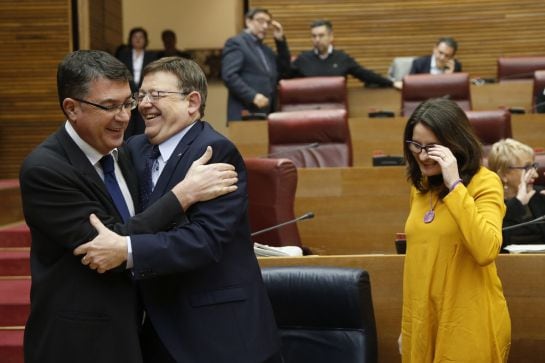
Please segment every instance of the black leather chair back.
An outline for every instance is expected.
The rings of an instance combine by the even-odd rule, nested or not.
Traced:
[[[345,363],[377,363],[377,339],[369,276],[367,272],[360,269],[321,267],[276,267],[263,269],[263,276],[272,304],[282,340],[282,353],[285,363],[299,363],[303,362],[322,363],[340,362]]]

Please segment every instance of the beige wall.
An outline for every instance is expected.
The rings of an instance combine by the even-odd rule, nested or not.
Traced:
[[[123,14],[123,38],[125,42],[130,29],[137,26],[143,27],[147,30],[150,42],[148,48],[153,49],[162,49],[160,34],[164,29],[169,28],[177,32],[178,48],[221,48],[227,38],[241,31],[243,8],[243,0],[202,0],[198,1],[178,0],[123,0],[122,4]]]

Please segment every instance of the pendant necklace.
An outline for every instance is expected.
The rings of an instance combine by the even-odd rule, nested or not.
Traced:
[[[434,220],[435,214],[434,210],[440,198],[439,195],[435,203],[434,205],[433,202],[433,195],[431,191],[430,192],[430,210],[427,211],[424,216],[423,220],[426,224],[430,223]]]

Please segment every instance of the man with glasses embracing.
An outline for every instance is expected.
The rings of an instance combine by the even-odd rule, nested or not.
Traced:
[[[257,363],[278,361],[279,340],[274,318],[251,241],[247,210],[247,178],[243,159],[233,144],[203,120],[207,95],[207,82],[204,74],[197,64],[191,60],[175,57],[167,57],[152,62],[143,70],[143,82],[137,96],[139,110],[146,124],[145,135],[138,135],[128,140],[128,146],[140,180],[149,180],[149,191],[142,191],[143,203],[153,207],[166,191],[184,177],[190,166],[190,162],[210,145],[214,151],[211,161],[233,164],[238,174],[237,190],[209,201],[195,204],[172,226],[172,230],[157,234],[131,235],[133,272],[146,314],[142,334],[142,349],[145,362]],[[125,238],[96,223],[99,235],[96,239],[77,248],[76,253],[85,253],[90,265],[95,264],[100,272],[123,263],[122,252],[127,250]]]
[[[58,65],[57,80],[59,103],[68,121],[27,156],[19,172],[24,215],[32,236],[30,257],[32,281],[31,290],[31,310],[25,329],[24,347],[26,363],[41,362],[82,362],[97,363],[142,362],[138,333],[141,325],[141,314],[130,272],[125,264],[105,274],[99,274],[84,265],[91,262],[74,255],[74,249],[98,235],[88,219],[92,213],[111,229],[128,236],[127,241],[136,233],[156,233],[170,228],[174,220],[195,202],[208,199],[235,190],[236,175],[231,165],[221,164],[204,165],[210,157],[210,151],[194,163],[186,179],[176,185],[151,207],[139,215],[140,207],[137,180],[127,151],[120,149],[131,112],[137,104],[129,89],[130,73],[122,63],[107,53],[99,51],[77,51],[70,54]]]
[[[222,66],[221,75],[229,91],[228,100],[227,120],[242,120],[244,114],[260,114],[265,115],[275,110],[275,103],[276,85],[281,76],[289,74],[290,64],[290,53],[281,24],[273,19],[268,10],[261,8],[249,9],[245,17],[246,29],[236,36],[228,39],[224,46],[222,54]],[[270,28],[272,28],[276,46],[277,54],[263,42]]]

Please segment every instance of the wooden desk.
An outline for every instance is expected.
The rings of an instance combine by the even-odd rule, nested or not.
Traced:
[[[394,239],[397,232],[403,232],[409,204],[409,185],[406,180],[404,167],[355,167],[351,168],[318,168],[298,169],[298,183],[295,204],[296,216],[311,211],[315,213],[315,218],[298,224],[303,245],[308,246],[314,253],[324,255],[380,253],[395,253]]]
[[[473,110],[490,110],[505,107],[520,107],[530,112],[532,103],[533,80],[520,80],[507,82],[478,85],[471,85],[470,88]],[[349,117],[366,117],[370,111],[384,110],[393,112],[398,116],[401,111],[401,92],[392,88],[378,89],[359,87],[348,87],[348,95]]]
[[[510,363],[538,362],[545,354],[545,283],[545,255],[500,255],[496,261],[498,272],[502,282],[512,321],[512,343],[509,360]],[[400,362],[400,357],[397,351],[397,339],[400,333],[402,301],[403,256],[393,255],[386,256],[376,255],[354,255],[350,256],[315,256],[283,258],[259,258],[260,267],[287,266],[328,266],[361,268],[368,271],[371,279],[373,303],[378,337],[378,351],[379,363],[393,363]]]
[[[380,150],[389,155],[402,155],[403,149],[403,132],[406,122],[406,117],[386,118],[382,119],[363,117],[350,117],[349,124],[353,145],[354,166],[372,166],[373,151]],[[268,147],[268,130],[266,121],[246,121],[242,122],[231,123],[228,130],[228,136],[237,146],[244,157],[267,155]],[[514,114],[512,118],[512,129],[514,138],[533,147],[545,147],[545,114],[524,114],[520,115]]]

